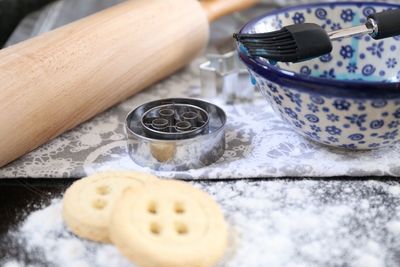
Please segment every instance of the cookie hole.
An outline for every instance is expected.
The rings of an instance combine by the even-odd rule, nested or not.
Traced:
[[[100,195],[106,195],[110,193],[111,191],[110,187],[105,185],[104,186],[100,186],[96,188],[96,192]]]
[[[153,214],[157,214],[157,204],[154,202],[150,202],[148,205],[147,209],[149,213]]]
[[[104,209],[106,207],[107,203],[105,200],[101,199],[96,199],[92,204],[95,209],[100,210]]]
[[[186,224],[182,223],[176,223],[175,225],[175,229],[178,235],[186,235],[188,232],[188,228]]]
[[[150,224],[150,232],[155,235],[160,235],[161,231],[161,229],[160,225],[154,222]]]
[[[185,213],[185,208],[183,204],[184,203],[179,202],[176,202],[175,204],[174,211],[175,209],[175,213],[180,214],[181,214]]]

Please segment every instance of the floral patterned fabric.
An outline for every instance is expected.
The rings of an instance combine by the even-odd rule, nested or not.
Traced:
[[[320,145],[306,139],[295,132],[292,127],[278,117],[261,94],[257,93],[253,103],[235,103],[231,105],[225,105],[218,99],[207,99],[223,107],[229,118],[226,127],[226,150],[224,156],[216,163],[205,168],[183,172],[161,172],[156,174],[165,177],[188,179],[208,179],[274,177],[297,177],[366,176],[376,176],[387,175],[400,176],[400,144],[378,150],[359,152],[351,152],[347,150],[335,149]],[[162,98],[177,97],[201,97],[198,65],[205,61],[204,57],[196,60],[183,70],[72,130],[62,135],[23,157],[0,169],[0,177],[50,177],[54,178],[69,177],[81,177],[97,171],[110,169],[133,170],[150,170],[137,165],[129,158],[125,137],[124,122],[126,114],[135,107],[146,102]],[[214,30],[220,34],[224,29],[227,37],[232,31],[233,18],[226,18]]]
[[[379,150],[359,152],[328,148],[307,140],[298,134],[275,114],[264,98],[258,94],[253,103],[236,103],[232,105],[225,105],[214,99],[213,102],[220,105],[228,115],[228,121],[226,127],[226,150],[224,156],[216,163],[205,168],[183,172],[161,172],[156,174],[161,176],[188,179],[196,179],[200,178],[213,179],[255,177],[306,177],[337,176],[400,175],[400,163],[398,159],[400,144]],[[200,97],[200,90],[197,65],[202,59],[198,59],[184,70],[113,108],[52,141],[0,170],[0,177],[80,177],[97,171],[111,169],[134,170],[149,170],[136,165],[129,157],[125,140],[124,121],[126,114],[135,107],[145,102],[166,97]]]

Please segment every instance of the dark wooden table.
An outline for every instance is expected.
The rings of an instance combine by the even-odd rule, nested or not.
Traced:
[[[21,245],[9,234],[28,216],[30,212],[34,211],[45,205],[49,204],[52,199],[61,197],[66,188],[76,179],[71,178],[65,179],[32,179],[0,179],[0,259],[14,259],[27,264],[35,264],[35,266],[52,266],[42,260],[40,256],[32,253],[27,253]],[[370,178],[331,177],[322,179],[312,178],[322,183],[322,187],[326,186],[326,199],[339,200],[344,206],[346,201],[353,203],[359,198],[364,196],[371,197],[377,196],[381,199],[380,203],[385,207],[386,212],[390,213],[390,211],[397,208],[397,204],[392,201],[398,201],[384,192],[371,190],[365,185]],[[360,188],[361,195],[355,196],[344,201],[340,196],[341,192],[350,184],[356,188]],[[270,181],[278,182],[297,181],[301,179],[286,179],[285,180],[279,179],[247,179],[248,187],[253,183],[263,183],[266,187]],[[376,178],[376,180],[382,182],[392,185],[400,186],[400,181],[392,177]],[[240,190],[245,190],[239,180],[224,180],[225,183],[235,191],[239,185]],[[199,181],[211,189],[216,181],[203,181]],[[369,218],[373,222],[378,222],[380,218]],[[322,201],[320,205],[326,205],[328,208],[330,204]],[[284,203],[281,209],[285,209]],[[234,203],[234,199],[229,200]]]

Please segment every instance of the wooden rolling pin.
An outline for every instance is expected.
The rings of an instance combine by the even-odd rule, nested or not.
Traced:
[[[37,37],[0,51],[0,167],[21,156],[119,102],[133,95],[177,70],[189,62],[205,48],[208,42],[209,22],[229,13],[252,6],[258,0],[210,0],[199,2],[195,0],[131,0]]]

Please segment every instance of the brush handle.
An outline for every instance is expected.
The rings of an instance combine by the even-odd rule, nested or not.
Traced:
[[[207,46],[209,26],[208,19],[214,19],[233,10],[246,7],[255,1],[224,0],[203,2],[206,13],[197,0],[134,0],[124,2],[101,12],[37,37],[7,48],[0,51],[0,167],[32,150],[123,100],[137,93],[179,69],[196,57]]]
[[[390,10],[377,13],[369,15],[368,18],[374,20],[377,26],[377,31],[371,34],[373,38],[377,40],[380,39],[397,36],[398,35],[400,35],[400,9],[393,9],[395,10]]]
[[[223,16],[227,15],[233,12],[249,8],[259,2],[259,0],[204,0],[200,2],[208,16],[209,22],[214,21],[219,18]]]

